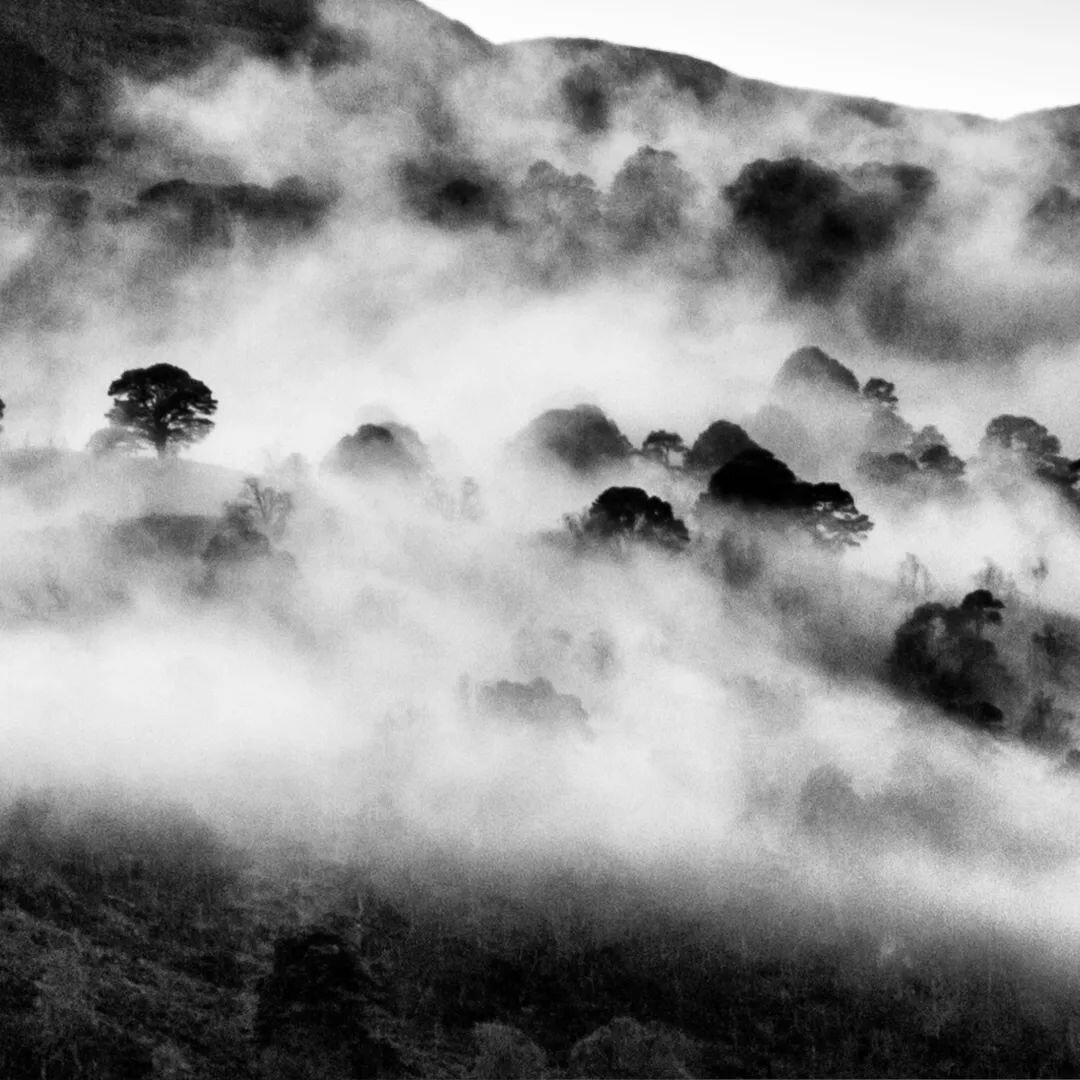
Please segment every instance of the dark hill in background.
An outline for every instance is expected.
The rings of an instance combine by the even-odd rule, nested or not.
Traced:
[[[348,42],[318,20],[313,0],[114,0],[106,5],[90,0],[12,0],[0,7],[0,123],[8,140],[29,153],[30,163],[38,168],[75,167],[92,163],[108,134],[107,114],[118,78],[125,75],[153,81],[194,70],[222,49],[233,48],[281,62],[305,61],[320,66],[345,56]]]
[[[347,30],[324,21],[314,0],[119,0],[105,5],[88,0],[12,0],[0,9],[0,123],[7,140],[26,152],[36,168],[70,168],[90,164],[109,144],[108,108],[120,76],[157,80],[190,72],[227,49],[285,64],[310,64],[317,68],[369,59],[391,23],[394,51],[431,77],[442,78],[476,61],[513,65],[544,49],[571,66],[557,87],[567,117],[582,134],[606,131],[620,93],[658,79],[704,108],[762,119],[780,111],[818,109],[898,132],[924,112],[872,99],[789,88],[737,75],[715,65],[692,57],[586,39],[547,39],[494,46],[468,28],[412,0],[357,0],[349,15],[357,24]],[[1025,124],[1047,118],[1068,144],[1079,138],[1077,110],[1065,108],[1023,116]],[[962,125],[991,125],[996,122],[969,115],[955,116]]]
[[[626,87],[661,78],[677,92],[689,94],[702,107],[728,104],[768,111],[822,105],[886,128],[900,126],[906,114],[925,112],[874,99],[784,86],[738,75],[710,62],[684,55],[590,39],[547,38],[508,44],[499,48],[511,54],[525,55],[540,49],[551,49],[560,58],[580,66],[561,86],[569,112],[582,118],[581,130],[589,130],[595,117],[603,113],[611,95]],[[988,119],[959,113],[965,123],[992,124]]]
[[[368,36],[329,25],[320,17],[316,0],[113,0],[105,5],[92,0],[12,0],[0,7],[0,127],[6,140],[27,153],[29,164],[38,169],[76,168],[90,164],[109,149],[108,109],[121,76],[153,81],[190,73],[229,49],[283,64],[309,64],[319,70],[342,62],[362,62],[374,47]],[[413,0],[358,0],[357,15],[379,38],[390,21],[396,26],[394,36],[403,53],[439,54],[439,67],[447,71],[469,61],[494,55],[493,47],[462,24],[445,18]]]

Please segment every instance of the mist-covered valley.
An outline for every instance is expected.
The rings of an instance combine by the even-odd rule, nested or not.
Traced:
[[[0,15],[2,170],[0,178],[0,603],[5,752],[0,760],[0,1072],[11,1077],[351,1076],[1070,1075],[1078,1068],[1080,684],[1080,426],[1074,414],[1080,197],[1072,110],[994,121],[768,85],[686,58],[584,40],[494,45],[412,1],[124,3],[103,11],[87,4],[10,4]]]

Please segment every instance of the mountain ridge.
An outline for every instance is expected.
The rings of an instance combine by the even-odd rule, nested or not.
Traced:
[[[565,75],[561,89],[585,133],[596,130],[610,96],[656,77],[665,80],[676,93],[688,93],[702,110],[723,107],[728,97],[749,110],[818,109],[854,116],[882,129],[898,129],[926,118],[956,123],[967,129],[1046,123],[1070,146],[1080,123],[1080,105],[1066,105],[998,119],[967,112],[909,106],[873,97],[789,85],[748,77],[699,57],[596,39],[545,37],[497,44],[417,0],[374,0],[319,8],[310,0],[232,0],[220,5],[199,0],[121,0],[105,8],[82,2],[32,4],[18,0],[0,11],[0,128],[14,145],[28,153],[31,167],[67,169],[90,165],[111,136],[110,119],[120,80],[129,76],[153,83],[190,73],[228,49],[285,66],[306,65],[319,72],[342,64],[370,62],[374,42],[393,24],[388,40],[397,40],[418,59],[425,54],[437,78],[451,77],[474,65],[515,63],[547,50],[556,61],[577,67]]]

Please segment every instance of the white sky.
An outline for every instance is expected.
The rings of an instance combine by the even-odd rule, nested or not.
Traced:
[[[975,112],[1001,117],[1041,108],[1080,103],[1080,0],[905,0],[901,3],[870,0],[501,0],[435,0],[427,5],[470,26],[495,43],[539,37],[589,37],[683,53],[706,59],[739,74],[786,84],[881,98],[901,104]]]

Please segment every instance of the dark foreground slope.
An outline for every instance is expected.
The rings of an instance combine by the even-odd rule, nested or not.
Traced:
[[[41,797],[11,802],[0,817],[0,1069],[9,1079],[99,1077],[340,1078],[388,1076],[585,1076],[1074,1075],[1078,1070],[1074,980],[1035,972],[1033,957],[953,933],[948,944],[903,931],[888,937],[813,903],[787,907],[750,887],[705,913],[685,884],[643,884],[612,866],[533,872],[528,878],[492,877],[434,857],[405,878],[384,866],[327,864],[298,849],[242,854],[182,811],[99,802],[75,811]]]

